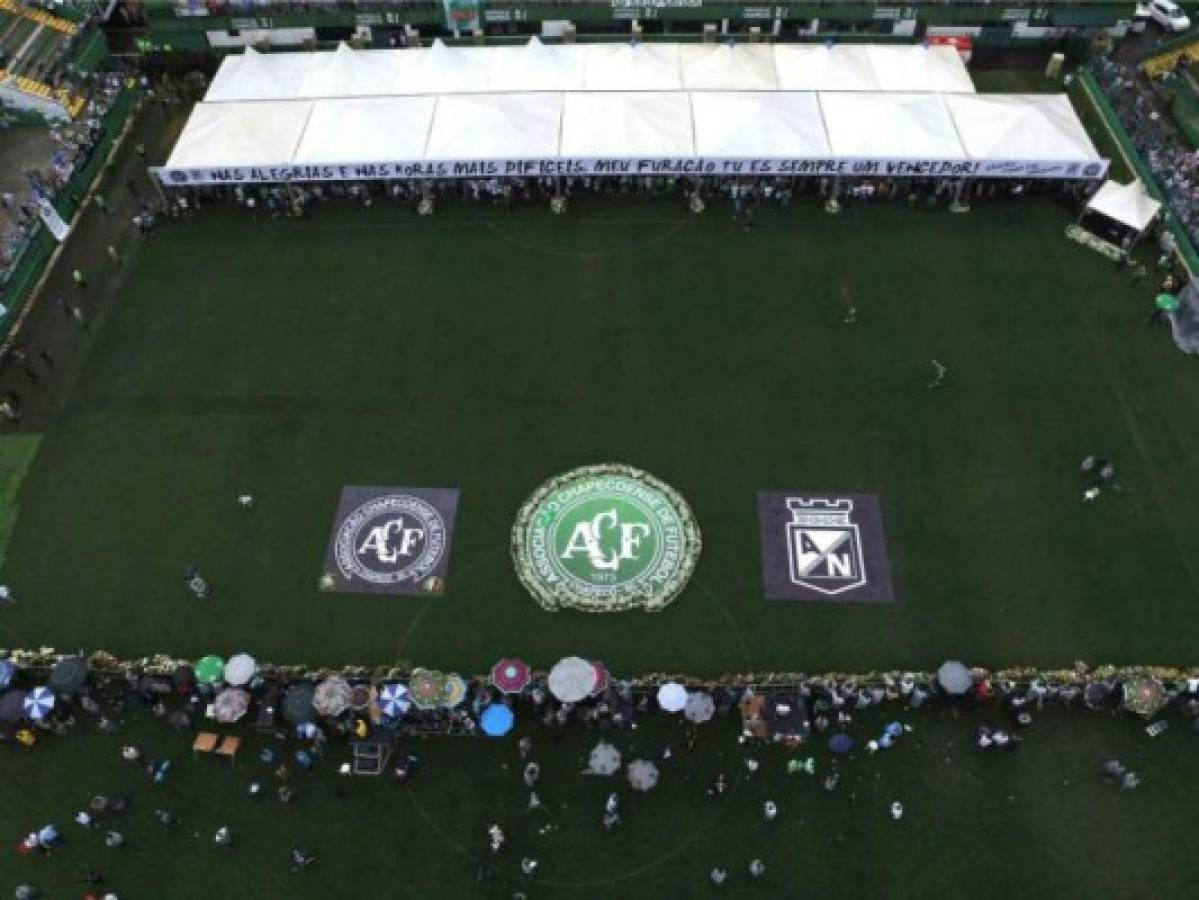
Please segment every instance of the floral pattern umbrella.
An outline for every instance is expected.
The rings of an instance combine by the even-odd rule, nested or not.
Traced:
[[[213,704],[213,718],[220,723],[234,723],[243,718],[248,710],[250,698],[249,693],[239,688],[227,688],[219,693],[216,697]]]
[[[466,698],[468,688],[464,679],[456,673],[449,673],[445,678],[442,687],[441,705],[447,708],[454,708],[460,705]]]
[[[198,661],[195,668],[195,675],[198,681],[203,684],[212,684],[222,679],[224,675],[225,661],[222,657],[215,655],[208,655]]]
[[[619,750],[612,744],[605,742],[601,742],[593,748],[590,754],[588,763],[587,774],[606,776],[614,775],[620,769],[622,760]]]
[[[491,683],[504,694],[515,694],[521,692],[528,684],[531,678],[531,671],[529,665],[520,659],[512,658],[504,658],[497,662],[491,671]]]
[[[324,716],[335,716],[339,715],[349,708],[352,698],[352,689],[345,679],[338,677],[330,677],[321,682],[316,689],[313,701],[313,707],[318,714]]]
[[[644,792],[653,788],[659,780],[659,771],[656,765],[648,760],[636,759],[629,763],[627,770],[627,777],[631,787],[635,790]]]
[[[1155,678],[1147,676],[1135,676],[1126,681],[1123,686],[1124,707],[1128,710],[1141,716],[1148,717],[1156,713],[1166,702],[1166,697],[1163,685]]]
[[[414,669],[408,684],[413,704],[420,709],[432,709],[439,705],[443,695],[445,676],[440,672],[423,669]]]

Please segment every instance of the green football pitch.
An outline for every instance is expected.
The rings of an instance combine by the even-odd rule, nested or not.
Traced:
[[[1042,198],[978,204],[967,216],[885,203],[826,216],[811,198],[763,214],[745,234],[719,209],[693,217],[675,201],[584,197],[564,216],[444,203],[430,219],[390,206],[324,209],[296,221],[212,209],[154,233],[127,262],[125,282],[86,339],[91,346],[22,483],[3,574],[21,602],[4,615],[5,643],[190,656],[243,649],[279,663],[410,663],[477,673],[509,653],[545,666],[568,652],[604,660],[617,673],[853,670],[932,666],[951,655],[982,665],[1193,662],[1199,540],[1192,525],[1199,489],[1199,404],[1193,362],[1175,351],[1165,329],[1142,324],[1155,288],[1063,238],[1070,211]],[[705,536],[692,584],[665,613],[544,613],[519,586],[508,550],[517,507],[548,476],[596,462],[624,462],[652,472],[688,498]],[[897,600],[889,605],[786,603],[763,599],[754,492],[764,489],[865,492],[880,495]],[[458,486],[461,497],[445,596],[425,598],[331,595],[317,589],[326,543],[342,485]],[[1093,452],[1114,460],[1119,487],[1084,505],[1078,463]],[[179,576],[196,562],[214,588],[208,601],[193,600]],[[949,367],[944,387],[928,390],[933,358]],[[258,499],[247,512],[235,500],[246,491]]]

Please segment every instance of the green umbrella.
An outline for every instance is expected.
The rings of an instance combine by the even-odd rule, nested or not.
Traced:
[[[1164,292],[1157,295],[1155,301],[1157,308],[1168,313],[1174,313],[1178,308],[1180,303],[1177,297],[1169,293]]]
[[[208,684],[215,683],[223,678],[225,665],[225,659],[215,655],[209,655],[199,660],[195,667],[195,674],[198,682]]]

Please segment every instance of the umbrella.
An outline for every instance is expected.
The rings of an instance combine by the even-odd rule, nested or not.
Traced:
[[[831,736],[828,741],[828,748],[833,754],[843,755],[847,754],[852,750],[854,742],[848,734],[842,733],[838,733]]]
[[[56,693],[63,696],[69,696],[75,694],[85,684],[88,672],[88,663],[81,657],[74,656],[61,659],[54,665],[49,676],[48,685]]]
[[[505,704],[491,704],[484,709],[480,717],[480,725],[485,735],[493,737],[501,737],[510,732],[514,724],[514,714]]]
[[[247,692],[238,688],[228,688],[219,693],[214,700],[213,709],[213,715],[215,720],[220,723],[233,723],[241,719],[247,712],[250,698]]]
[[[629,763],[627,770],[628,781],[633,789],[639,791],[648,791],[658,783],[659,773],[657,766],[652,762],[641,759],[636,759]]]
[[[24,712],[27,717],[33,720],[39,720],[45,718],[54,707],[55,703],[55,694],[47,687],[35,687],[24,699]]]
[[[192,666],[186,665],[182,665],[175,670],[171,676],[171,682],[175,689],[182,693],[188,692],[195,683],[195,672]]]
[[[602,662],[594,662],[593,665],[596,675],[596,683],[591,692],[591,696],[597,696],[607,689],[609,682],[609,674],[605,666]]]
[[[1099,709],[1108,703],[1111,693],[1111,688],[1106,682],[1100,681],[1093,681],[1086,685],[1084,692],[1084,704],[1090,709]]]
[[[18,689],[10,689],[0,695],[0,721],[11,722],[16,721],[23,716],[25,692]]]
[[[682,685],[675,682],[671,682],[661,686],[657,693],[657,702],[661,709],[667,712],[679,712],[684,709],[687,701],[687,691]]]
[[[10,662],[6,660],[0,660],[0,689],[8,687],[15,673],[15,666]]]
[[[491,681],[493,685],[505,694],[511,694],[520,693],[529,682],[531,677],[530,668],[527,663],[515,658],[504,658],[497,662],[491,671]]]
[[[443,696],[445,676],[439,672],[417,668],[413,670],[409,682],[409,688],[413,704],[421,709],[432,709],[439,705]]]
[[[609,776],[613,775],[621,768],[621,754],[615,746],[606,742],[601,742],[592,749],[589,759],[587,773],[596,775]]]
[[[390,682],[384,684],[378,692],[378,704],[382,713],[389,718],[399,718],[409,709],[411,702],[408,688],[399,682]]]
[[[711,719],[715,711],[715,705],[711,696],[701,691],[688,694],[684,708],[684,715],[687,720],[696,723],[702,723]]]
[[[241,686],[248,684],[255,674],[257,667],[255,659],[247,653],[238,653],[229,659],[224,667],[223,676],[225,681],[230,685]]]
[[[467,693],[467,685],[464,679],[456,673],[450,673],[445,678],[442,686],[441,705],[447,708],[455,708],[465,700]]]
[[[1176,312],[1180,304],[1178,297],[1166,292],[1158,294],[1155,300],[1156,307],[1164,312],[1171,313]]]
[[[307,722],[312,718],[314,713],[313,704],[315,693],[313,685],[307,682],[302,682],[291,687],[284,696],[282,707],[284,717],[289,723],[296,724]]]
[[[350,704],[350,708],[356,711],[363,711],[369,706],[371,697],[371,691],[368,685],[355,685],[351,687]]]
[[[1125,709],[1145,717],[1151,716],[1159,710],[1166,702],[1165,692],[1161,682],[1154,678],[1147,676],[1134,676],[1123,684],[1123,701]]]
[[[204,684],[214,683],[222,679],[224,675],[225,661],[220,656],[208,655],[198,661],[195,667],[195,674],[198,681]]]
[[[969,669],[959,661],[950,660],[942,664],[937,673],[937,679],[942,688],[950,695],[963,695],[973,686],[973,678]]]
[[[352,689],[345,679],[338,677],[330,677],[322,681],[316,688],[313,701],[313,707],[317,713],[323,716],[337,716],[349,708],[352,697]]]
[[[589,696],[595,686],[597,673],[592,663],[577,656],[562,658],[551,670],[548,677],[549,689],[556,698],[565,703],[579,702]]]

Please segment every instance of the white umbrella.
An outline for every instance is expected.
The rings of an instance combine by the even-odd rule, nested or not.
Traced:
[[[548,680],[551,693],[562,702],[569,703],[579,702],[590,695],[597,682],[597,671],[593,664],[582,658],[576,656],[563,658],[551,669]]]
[[[226,683],[236,686],[241,686],[249,683],[256,671],[256,660],[247,653],[237,653],[226,662],[224,670],[224,679]]]
[[[229,688],[216,695],[213,706],[213,716],[216,721],[222,723],[233,723],[241,719],[247,713],[249,702],[249,695],[246,691],[235,688]]]
[[[679,712],[683,710],[687,702],[688,695],[686,689],[680,684],[671,682],[661,686],[657,693],[657,702],[661,709],[667,712]]]
[[[937,673],[937,678],[942,687],[949,695],[964,695],[973,685],[972,672],[961,661],[951,660],[942,664]]]
[[[659,771],[655,764],[646,760],[637,759],[630,762],[627,768],[628,781],[633,789],[639,791],[648,791],[657,784],[659,777]]]
[[[337,716],[349,708],[352,697],[352,689],[345,679],[338,677],[330,677],[322,681],[317,687],[313,702],[313,707],[317,713],[323,716]]]
[[[684,709],[684,715],[687,720],[696,723],[702,723],[711,719],[715,711],[714,701],[709,694],[701,692],[688,693]]]
[[[595,746],[591,752],[586,773],[595,775],[608,776],[615,774],[621,767],[621,754],[615,746],[606,742],[601,742]]]

